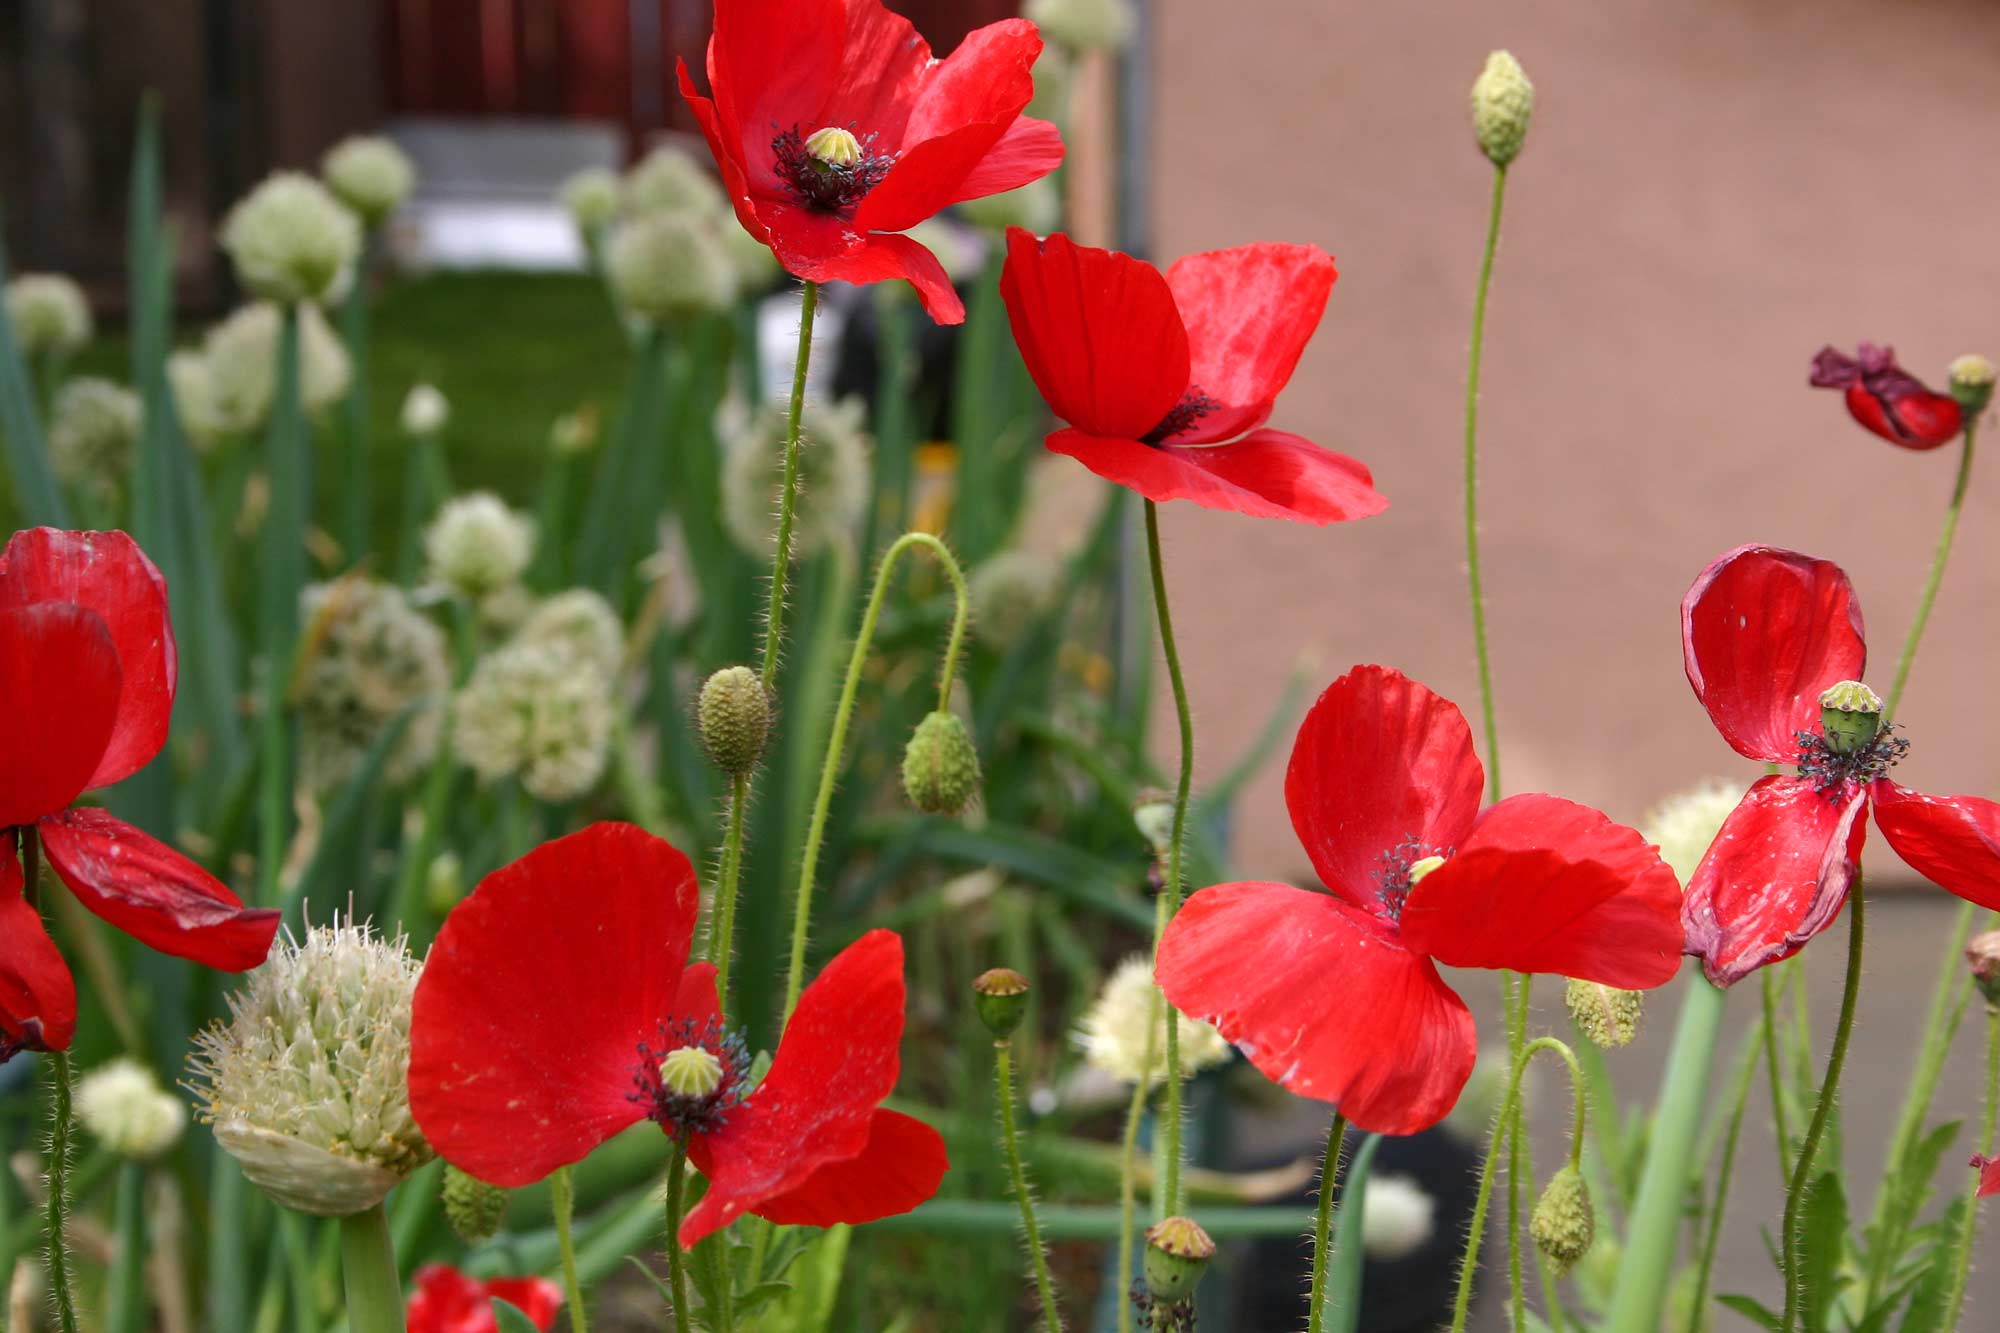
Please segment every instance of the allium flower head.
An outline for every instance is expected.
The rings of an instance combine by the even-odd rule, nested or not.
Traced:
[[[279,303],[319,302],[340,296],[350,279],[360,250],[361,228],[355,217],[317,180],[297,172],[279,172],[267,178],[233,208],[222,225],[221,240],[243,285],[259,297]]]
[[[607,277],[621,307],[633,314],[655,322],[675,321],[726,307],[735,297],[735,273],[717,226],[711,218],[689,213],[653,213],[635,216],[619,224],[611,237],[606,258]]]
[[[224,433],[243,435],[260,431],[269,420],[276,394],[276,365],[281,329],[281,311],[266,301],[243,306],[208,331],[202,346],[207,365],[209,402],[214,424]],[[345,347],[317,307],[300,307],[300,398],[308,414],[319,414],[346,395],[353,371]]]
[[[334,194],[356,214],[367,228],[377,227],[405,201],[415,186],[416,174],[412,161],[394,141],[380,136],[352,136],[335,145],[322,159],[322,175]]]
[[[139,396],[123,386],[102,377],[82,376],[67,380],[56,393],[47,440],[52,466],[58,477],[66,483],[108,497],[116,494],[132,469],[134,447],[140,431],[142,410]]]
[[[1491,52],[1471,91],[1472,120],[1479,148],[1495,166],[1505,168],[1517,157],[1525,142],[1534,107],[1534,87],[1515,57],[1505,49]]]
[[[92,336],[93,322],[90,308],[80,285],[65,275],[28,273],[12,278],[5,286],[6,311],[13,337],[24,358],[32,361],[53,354],[68,354],[81,348]]]
[[[400,425],[405,434],[417,438],[435,436],[443,430],[450,417],[450,404],[444,394],[429,382],[420,382],[413,385],[406,395],[400,413]]]
[[[652,150],[626,174],[620,194],[621,209],[630,216],[676,213],[715,219],[727,212],[727,201],[713,172],[688,152],[672,144],[664,144]]]
[[[1124,960],[1116,967],[1081,1020],[1075,1038],[1087,1064],[1122,1081],[1135,1084],[1143,1077],[1149,1086],[1160,1082],[1166,1074],[1166,1003],[1156,992],[1150,959],[1135,955]],[[1213,1026],[1182,1014],[1178,1026],[1180,1072],[1184,1078],[1226,1060],[1230,1046]]]
[[[187,1111],[181,1100],[162,1087],[150,1070],[130,1058],[118,1057],[84,1075],[76,1089],[76,1113],[88,1131],[116,1155],[133,1160],[152,1160],[172,1148],[186,1127]]]
[[[212,371],[207,357],[197,349],[179,349],[170,354],[166,367],[169,385],[182,429],[191,445],[199,452],[207,452],[229,431],[229,424],[220,414]]]
[[[1136,26],[1136,16],[1129,0],[1028,0],[1022,11],[1023,17],[1036,24],[1043,36],[1074,54],[1122,49],[1131,39]]]
[[[412,711],[382,773],[389,782],[401,783],[428,765],[436,752],[442,728],[442,710],[452,682],[442,630],[415,609],[403,589],[371,579],[355,577],[309,587],[301,593],[301,618],[306,630],[299,698],[305,783],[315,791],[330,792],[349,782],[382,732],[407,710]]]
[[[802,412],[798,494],[793,531],[796,558],[803,559],[852,537],[868,499],[870,439],[861,427],[866,409],[859,398],[848,398],[833,406],[808,399]],[[781,408],[769,407],[725,430],[721,483],[723,517],[726,529],[743,552],[766,559],[775,541],[787,415]]]
[[[212,1125],[218,1144],[237,1158],[249,1178],[280,1204],[319,1216],[347,1216],[370,1208],[434,1155],[409,1112],[410,1003],[422,967],[403,945],[349,922],[310,929],[303,943],[286,939],[230,1000],[231,1017],[198,1035],[190,1067],[203,1121]]]
[[[1722,778],[1709,778],[1656,804],[1638,824],[1642,836],[1659,847],[1661,856],[1684,885],[1690,880],[1728,816],[1744,794],[1745,784]]]
[[[1411,1177],[1396,1174],[1370,1176],[1367,1183],[1362,1216],[1362,1241],[1367,1257],[1385,1262],[1392,1262],[1409,1257],[1429,1242],[1435,1231],[1436,1199]]]
[[[620,206],[621,184],[616,173],[606,168],[594,167],[580,170],[566,179],[560,189],[560,198],[576,226],[587,235],[608,224],[617,215]]]
[[[614,678],[623,666],[625,650],[625,629],[616,612],[602,595],[588,588],[574,588],[553,595],[537,603],[515,632],[517,642],[551,645],[568,651],[578,660],[608,678]]]
[[[511,509],[493,493],[482,491],[448,499],[424,534],[424,546],[431,580],[475,602],[518,581],[532,559],[535,533],[532,519]]]
[[[516,641],[481,658],[454,704],[453,746],[461,759],[486,782],[517,776],[526,792],[537,799],[558,802],[576,799],[591,790],[605,770],[612,723],[611,686],[607,677],[560,644]]]
[[[983,642],[1002,649],[1018,642],[1020,635],[1052,607],[1060,585],[1061,561],[1046,552],[1019,547],[1005,550],[981,562],[967,575],[972,605],[971,631]]]

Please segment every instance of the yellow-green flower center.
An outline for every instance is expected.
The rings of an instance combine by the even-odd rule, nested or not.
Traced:
[[[677,1096],[696,1098],[709,1096],[720,1086],[724,1073],[722,1062],[714,1053],[701,1046],[683,1046],[670,1051],[660,1063],[660,1081],[665,1088]]]
[[[1409,868],[1408,877],[1411,886],[1418,884],[1427,876],[1445,864],[1446,857],[1434,854],[1424,857],[1412,863]]]
[[[805,139],[805,151],[813,158],[830,166],[846,167],[855,165],[863,157],[863,148],[857,136],[849,129],[829,125],[814,132]]]

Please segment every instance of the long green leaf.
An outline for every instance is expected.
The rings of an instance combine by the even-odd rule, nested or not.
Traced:
[[[66,528],[72,525],[70,508],[56,481],[46,449],[34,385],[15,338],[4,302],[0,302],[0,438],[4,439],[7,463],[17,506],[28,523]],[[9,276],[4,241],[0,241],[0,285],[4,285]]]
[[[1362,1277],[1365,1265],[1363,1230],[1367,1192],[1373,1163],[1383,1137],[1378,1134],[1370,1134],[1348,1164],[1341,1187],[1327,1292],[1324,1327],[1328,1333],[1356,1333],[1360,1326]]]

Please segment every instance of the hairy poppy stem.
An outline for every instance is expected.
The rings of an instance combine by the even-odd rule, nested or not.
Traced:
[[[1981,1170],[1975,1166],[1964,1201],[1961,1223],[1955,1241],[1955,1260],[1951,1289],[1941,1311],[1943,1327],[1956,1327],[1965,1292],[1979,1217],[1978,1194]],[[1986,1079],[1979,1155],[1983,1159],[1993,1154],[1996,1135],[1996,1115],[2000,1115],[2000,1008],[1989,1004],[1987,1010]]]
[[[1500,230],[1507,173],[1505,168],[1496,166],[1484,247],[1476,292],[1468,365],[1465,417],[1464,474],[1465,523],[1469,594],[1479,681],[1487,766],[1489,801],[1498,801],[1502,789],[1494,695],[1486,619],[1480,548],[1477,490],[1478,480],[1477,420],[1486,309]]]
[[[806,390],[819,285],[809,280],[803,283],[800,330],[793,383],[789,402],[780,506],[762,651],[761,675],[766,688],[775,687],[780,651],[798,486],[801,417]]]
[[[911,531],[898,538],[884,553],[857,633],[833,721],[801,860],[800,879],[794,902],[794,918],[784,1015],[788,1021],[803,989],[806,940],[809,929],[816,868],[834,788],[844,755],[846,737],[860,682],[895,564],[906,551],[922,546],[943,566],[952,584],[955,601],[954,617],[940,672],[938,709],[946,711],[969,618],[970,596],[962,568],[944,541],[927,532]],[[733,914],[733,884],[728,907]],[[740,820],[735,834],[740,838]]]
[[[1175,638],[1164,572],[1156,503],[1148,498],[1144,504],[1149,561],[1159,633],[1175,702],[1181,750],[1163,894],[1166,910],[1160,914],[1154,944],[1155,967],[1163,931],[1182,903],[1184,843],[1194,764],[1194,742],[1191,709]],[[1160,1199],[1162,1216],[1177,1214],[1181,1206],[1182,1108],[1178,1012],[1170,1003],[1166,1006],[1165,1079],[1166,1093],[1164,1113],[1165,1169]]]
[[[742,858],[745,816],[751,775],[744,773],[732,778],[713,920],[710,929],[707,955],[716,968],[717,993],[726,1012],[730,1011],[729,986],[733,949],[734,927]]]
[[[1784,1086],[1780,1064],[1781,1056],[1777,1039],[1778,1015],[1777,972],[1775,965],[1762,969],[1760,977],[1763,1012],[1762,1021],[1766,1033],[1765,1052],[1770,1089],[1778,1159],[1781,1172],[1790,1153],[1790,1135],[1785,1107]]]
[[[1340,1160],[1347,1124],[1345,1116],[1336,1112],[1330,1127],[1319,1182],[1310,1288],[1308,1333],[1320,1333],[1323,1321],[1329,1254],[1329,1238],[1333,1194],[1339,1178]]]
[[[1976,443],[1977,417],[1966,421],[1956,478],[1927,579],[1899,659],[1895,676],[1882,713],[1883,725],[1891,720],[1902,698],[1918,648],[1941,586],[1968,489]]]
[[[1850,926],[1849,949],[1842,998],[1825,1075],[1788,1187],[1783,1220],[1782,1253],[1786,1291],[1780,1333],[1791,1333],[1797,1326],[1803,1298],[1800,1281],[1800,1218],[1817,1153],[1837,1093],[1854,1022],[1861,978],[1865,927],[1864,886],[1858,873],[1849,900]]]
[[[342,1251],[342,1271],[348,1326],[352,1333],[400,1333],[404,1326],[401,1285],[389,1227],[381,1203],[361,1213],[341,1218],[338,1224]]]
[[[666,1244],[676,1333],[690,1333],[694,1326],[691,1319],[685,1259],[678,1237],[684,1212],[685,1194],[685,1173],[687,1154],[685,1142],[677,1139],[670,1162],[667,1192],[667,1229]]]
[[[1130,1333],[1132,1326],[1132,1309],[1129,1297],[1133,1284],[1133,1255],[1136,1232],[1135,1207],[1138,1134],[1149,1098],[1151,1084],[1144,1071],[1151,1071],[1155,1052],[1155,1035],[1164,998],[1156,985],[1149,997],[1147,1028],[1140,1065],[1142,1076],[1135,1082],[1126,1117],[1121,1145],[1120,1168],[1120,1218],[1118,1264],[1117,1333]]]
[[[67,1050],[51,1050],[44,1054],[50,1081],[50,1130],[47,1148],[47,1194],[44,1219],[46,1268],[61,1333],[76,1333],[77,1324],[69,1276],[66,1231],[72,1155],[72,1082]],[[36,826],[29,824],[20,829],[20,855],[24,879],[23,896],[30,907],[40,909],[41,844]]]
[[[588,1314],[578,1270],[573,1233],[574,1192],[571,1168],[566,1166],[557,1169],[550,1177],[551,1198],[569,1314],[569,1326],[573,1333],[588,1333]],[[675,1243],[670,1233],[669,1250],[675,1251]]]
[[[1013,1188],[1021,1213],[1025,1246],[1029,1255],[1043,1314],[1043,1326],[1051,1333],[1061,1333],[1062,1325],[1053,1283],[1020,1151],[1015,1109],[1015,1093],[1012,1073],[1011,1042],[1003,1037],[995,1042],[996,1085],[1004,1148]]]

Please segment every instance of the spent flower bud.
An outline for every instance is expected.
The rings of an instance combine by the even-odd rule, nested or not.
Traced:
[[[447,1163],[441,1193],[445,1214],[454,1232],[468,1244],[477,1244],[491,1238],[501,1228],[509,1191],[481,1180]]]
[[[1852,754],[1869,744],[1881,729],[1884,701],[1870,688],[1860,681],[1846,680],[1829,687],[1820,697],[1822,728],[1829,748],[1839,754]]]
[[[1198,1284],[1215,1252],[1214,1242],[1198,1223],[1186,1216],[1171,1216],[1147,1228],[1144,1272],[1148,1291],[1155,1300],[1173,1303],[1187,1300]]]
[[[735,778],[755,770],[770,735],[772,716],[771,694],[756,670],[743,664],[719,669],[703,684],[697,704],[697,730],[704,750],[719,769]]]
[[[1642,1011],[1642,993],[1572,978],[1566,982],[1565,1004],[1573,1020],[1593,1044],[1604,1050],[1616,1049],[1628,1045],[1635,1038]]]
[[[92,1134],[117,1156],[137,1161],[153,1160],[172,1148],[180,1138],[188,1117],[181,1101],[162,1087],[151,1071],[130,1058],[119,1057],[89,1072],[78,1083],[75,1099],[77,1116]]]
[[[1948,369],[1948,386],[1950,394],[1959,403],[1966,417],[1975,416],[1987,407],[1993,396],[1996,379],[1996,367],[1986,356],[1968,353],[1953,360]]]
[[[982,777],[978,753],[963,722],[954,714],[939,709],[926,716],[917,726],[906,748],[902,769],[903,785],[910,801],[919,810],[930,814],[959,815],[977,795]]]
[[[1480,149],[1495,166],[1504,169],[1520,154],[1529,127],[1534,105],[1534,88],[1518,61],[1506,50],[1492,51],[1471,89],[1472,122]]]
[[[1576,1165],[1565,1164],[1550,1180],[1536,1204],[1530,1220],[1530,1232],[1538,1248],[1559,1275],[1566,1273],[1590,1251],[1595,1233],[1595,1216],[1587,1184]]]
[[[1965,953],[1975,984],[1989,1005],[2000,1009],[2000,930],[1985,932],[1975,936],[1969,941]]]
[[[1025,1016],[1030,987],[1026,978],[1017,971],[1002,967],[983,972],[973,983],[976,1010],[983,1024],[996,1039],[1004,1042],[1017,1029]]]

